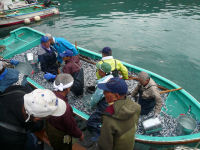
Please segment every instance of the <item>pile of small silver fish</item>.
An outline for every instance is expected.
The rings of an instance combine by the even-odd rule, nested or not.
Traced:
[[[167,114],[163,111],[161,111],[161,115],[159,117],[162,123],[162,129],[160,132],[151,134],[148,136],[160,136],[164,137],[171,136],[177,136],[177,132],[176,132],[178,121],[177,123],[177,119]],[[83,96],[76,97],[71,91],[68,95],[68,100],[70,105],[87,114],[90,115],[95,111],[95,108],[90,108],[90,101],[92,94],[87,92],[84,88],[85,91],[83,95]],[[95,86],[96,84],[96,66],[92,64],[88,63],[84,61],[81,61],[82,67],[84,70],[84,77],[85,87],[91,86]],[[32,79],[39,84],[45,88],[52,90],[53,90],[53,86],[52,82],[48,82],[44,77],[43,78],[44,74],[42,71],[40,71],[28,76]],[[26,58],[25,57],[26,53],[31,53],[35,54],[36,58],[34,59],[37,59],[37,53],[38,47],[34,47],[24,53],[16,55],[12,58],[21,62],[26,62]],[[142,122],[145,120],[150,118],[154,116],[154,111],[151,111],[148,115],[142,116],[139,119],[138,128],[136,132],[138,134],[145,134],[145,133],[142,126]],[[126,80],[126,82],[128,86],[129,92],[133,91],[133,89],[137,86],[138,82],[139,81],[131,80]],[[168,94],[163,94],[161,95],[163,102],[163,106],[166,110],[165,101],[166,99]],[[200,127],[198,125],[197,127],[193,133],[196,133],[200,131]],[[135,76],[137,75],[133,73],[129,73],[129,75]],[[22,80],[23,76],[24,75],[20,75],[20,80]]]

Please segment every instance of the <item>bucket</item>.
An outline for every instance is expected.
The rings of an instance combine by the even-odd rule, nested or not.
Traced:
[[[182,115],[178,117],[178,126],[179,134],[182,135],[187,135],[192,133],[196,127],[196,120],[189,116],[186,115]]]
[[[151,118],[149,119],[148,119],[142,122],[142,124],[146,134],[149,134],[161,131],[162,130],[161,121],[160,122],[159,118]]]

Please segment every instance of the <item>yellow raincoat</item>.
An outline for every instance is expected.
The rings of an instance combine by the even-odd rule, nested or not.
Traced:
[[[113,58],[113,56],[105,56],[107,57],[103,57],[101,61],[97,63],[102,64],[104,62],[109,63],[111,66],[111,71],[114,71],[115,69],[115,59],[116,61],[116,69],[121,72],[121,73],[123,77],[123,79],[128,79],[128,71],[126,67],[118,60]],[[98,70],[96,73],[97,79],[100,79],[101,78],[98,72]]]

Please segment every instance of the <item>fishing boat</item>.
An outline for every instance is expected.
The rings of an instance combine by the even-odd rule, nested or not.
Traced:
[[[59,14],[59,12],[58,8],[54,7],[55,6],[49,7],[45,7],[44,5],[36,4],[37,5],[33,4],[35,5],[30,5],[26,7],[18,8],[16,9],[6,10],[0,13],[0,28],[5,27],[11,26],[19,24],[30,24],[31,22],[35,22],[39,21],[44,18],[58,14]]]
[[[4,0],[0,1],[2,2],[4,6],[3,9],[4,10],[16,9],[19,8],[26,7],[37,4],[37,1],[34,2],[29,4],[27,1],[23,0],[24,1],[16,0],[14,1],[10,0]]]
[[[0,54],[3,58],[7,59],[11,58],[17,54],[23,53],[29,49],[34,47],[40,44],[40,37],[45,34],[28,27],[22,27],[10,32],[10,36],[0,41],[0,46],[3,48]],[[179,145],[182,145],[195,147],[199,147],[200,143],[200,131],[199,133],[170,137],[163,137],[143,135],[136,134],[135,141],[135,149],[142,149],[147,150],[152,148],[157,149],[165,149],[175,147]],[[165,102],[167,109],[162,107],[162,111],[164,111],[168,114],[176,118],[181,115],[179,114],[185,113],[189,108],[191,115],[195,116],[195,120],[200,120],[200,103],[191,95],[185,90],[181,89],[181,90],[170,92],[167,97]],[[176,89],[180,88],[177,84],[157,74],[139,67],[129,64],[125,62],[121,62],[128,68],[129,71],[137,73],[137,72],[144,71],[148,73],[156,82],[159,85],[168,89]],[[88,57],[95,60],[97,59],[101,59],[101,55],[95,52],[79,47],[77,47],[78,51],[79,51],[80,55]],[[89,117],[90,116],[73,107],[73,110],[76,115],[85,120],[88,120]],[[33,86],[37,88],[43,88],[43,87],[31,79],[32,78],[27,77],[27,81]]]

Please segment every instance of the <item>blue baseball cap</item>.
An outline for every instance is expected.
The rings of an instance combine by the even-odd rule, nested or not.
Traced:
[[[112,53],[112,51],[110,47],[105,47],[99,52],[109,55],[113,54]]]
[[[42,36],[41,39],[41,43],[45,43],[50,40],[49,39],[47,36]]]
[[[123,95],[127,94],[128,88],[127,84],[126,83],[124,80],[117,77],[113,78],[112,78],[106,83],[104,83],[98,84],[98,88],[102,89],[102,90],[114,93],[118,93],[119,95]]]
[[[69,57],[73,56],[73,52],[69,50],[68,50],[64,51],[64,52],[59,54],[59,56],[63,58],[64,57]]]

